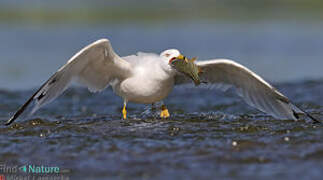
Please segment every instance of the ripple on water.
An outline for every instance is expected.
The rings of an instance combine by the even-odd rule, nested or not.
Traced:
[[[114,99],[113,103],[101,101],[104,99],[115,98],[110,91],[95,96],[83,90],[72,90],[68,94],[39,112],[40,116],[33,116],[24,120],[19,120],[11,126],[0,126],[0,160],[18,164],[31,163],[50,164],[65,167],[73,170],[73,176],[78,177],[90,176],[94,179],[117,178],[172,178],[253,177],[266,177],[277,174],[284,174],[288,177],[302,177],[306,174],[321,172],[317,169],[322,167],[321,160],[323,156],[322,125],[313,125],[304,121],[278,120],[247,107],[234,98],[224,101],[222,96],[216,97],[219,102],[228,104],[222,106],[216,101],[211,105],[189,104],[184,99],[169,104],[169,109],[172,114],[170,119],[163,120],[158,117],[158,113],[140,113],[145,108],[129,103],[129,120],[120,120],[120,109],[123,102],[119,99]],[[310,86],[315,89],[308,88],[306,94],[312,93],[313,100],[306,96],[306,107],[315,117],[322,118],[320,103],[317,99],[319,90],[323,90],[317,86]],[[14,93],[6,92],[0,95],[9,108],[0,110],[7,115],[23,101],[22,96],[31,93],[27,92]],[[281,85],[295,102],[302,104],[303,97],[299,97],[299,90],[295,95],[293,89],[303,84]],[[195,93],[189,92],[190,102],[201,101],[200,94],[206,92],[202,90]],[[185,96],[186,91],[177,90],[170,97],[173,102],[181,96]],[[76,101],[73,93],[80,97]],[[75,103],[69,99],[74,96]],[[4,121],[8,118],[0,117]],[[304,163],[312,168],[307,168]],[[293,172],[295,176],[288,174]]]

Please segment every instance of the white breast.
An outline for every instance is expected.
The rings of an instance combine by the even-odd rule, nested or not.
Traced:
[[[140,103],[146,103],[144,104],[152,103],[160,101],[168,96],[168,95],[172,89],[174,84],[174,79],[170,78],[166,80],[160,81],[154,81],[148,78],[136,77],[132,78],[127,79],[121,83],[120,84],[119,90],[118,94],[124,98],[131,102]]]
[[[157,60],[152,61],[145,63],[137,63],[135,67],[134,66],[134,71],[133,76],[115,84],[113,89],[118,95],[131,102],[140,103],[146,103],[144,104],[152,103],[160,101],[168,96],[172,89],[174,85],[174,75],[166,67],[165,69],[165,64],[161,63]]]

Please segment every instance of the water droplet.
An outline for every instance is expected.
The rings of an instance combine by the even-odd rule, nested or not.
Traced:
[[[291,139],[288,137],[284,137],[285,142],[286,141],[289,141]]]

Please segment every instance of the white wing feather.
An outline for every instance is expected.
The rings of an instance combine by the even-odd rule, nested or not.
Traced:
[[[228,85],[235,88],[239,96],[241,96],[245,100],[247,104],[273,116],[280,119],[297,119],[297,115],[294,113],[300,111],[298,108],[290,103],[287,97],[284,96],[268,83],[259,76],[250,70],[243,66],[231,60],[223,59],[214,60],[199,61],[195,63],[201,68],[202,72],[200,75],[201,80],[212,84],[217,85],[214,87],[224,90],[228,89]],[[187,82],[183,78],[179,78],[178,83],[183,83]]]
[[[119,57],[113,50],[108,39],[101,39],[87,46],[77,53],[46,82],[41,87],[8,121],[7,124],[12,123],[26,108],[32,101],[35,101],[35,105],[30,113],[33,113],[46,104],[49,103],[65,91],[73,80],[87,86],[92,92],[100,91],[107,87],[110,81],[117,79],[121,80],[131,75],[131,65],[126,61]]]

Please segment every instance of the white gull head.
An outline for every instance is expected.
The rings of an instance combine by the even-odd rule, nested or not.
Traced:
[[[174,49],[169,49],[167,50],[166,50],[160,53],[160,54],[161,57],[165,57],[166,58],[168,63],[172,62],[170,61],[174,59],[175,59],[181,55],[182,54],[178,51],[180,50]]]

